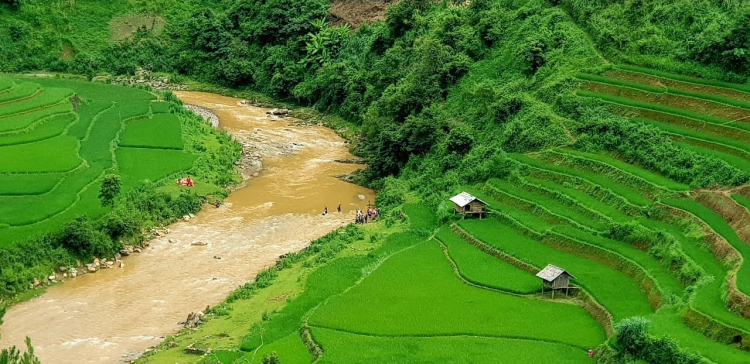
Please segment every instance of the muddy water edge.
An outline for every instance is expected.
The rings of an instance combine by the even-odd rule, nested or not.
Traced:
[[[352,221],[356,210],[374,202],[373,191],[338,180],[334,176],[353,172],[363,166],[334,162],[351,158],[345,141],[328,128],[302,125],[292,118],[267,118],[266,109],[242,105],[238,99],[200,92],[176,92],[185,103],[212,110],[218,117],[221,126],[243,145],[242,175],[247,181],[229,196],[220,208],[206,207],[193,219],[176,223],[169,227],[169,234],[152,240],[149,248],[126,259],[124,267],[88,274],[52,287],[44,295],[9,308],[0,331],[0,347],[23,344],[24,337],[30,336],[42,363],[108,363],[129,362],[181,327],[177,324],[190,313],[221,302],[232,290],[254,278],[258,271],[274,263],[280,255],[305,248],[310,241]],[[329,215],[320,214],[326,205]],[[342,210],[340,214],[335,211],[340,203]]]

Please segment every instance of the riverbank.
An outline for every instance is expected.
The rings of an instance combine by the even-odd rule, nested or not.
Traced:
[[[321,258],[324,253],[309,251],[300,259],[295,259],[291,262],[281,260],[267,275],[274,278],[254,287],[244,287],[232,294],[243,297],[239,299],[229,299],[210,309],[204,319],[202,324],[196,328],[185,328],[173,335],[168,336],[161,344],[138,359],[135,363],[146,364],[198,363],[211,353],[236,351],[253,327],[281,310],[305,291],[309,275],[329,262],[342,257],[363,256],[375,250],[383,244],[386,236],[403,230],[406,226],[400,223],[387,227],[384,219],[372,224],[354,226],[361,235],[346,244],[346,249],[339,252],[333,257]],[[256,354],[254,363],[260,362],[265,351]],[[329,235],[339,235],[336,231]]]
[[[337,180],[334,175],[350,172],[360,167],[333,161],[350,158],[347,142],[327,128],[296,123],[294,119],[273,119],[266,117],[266,109],[239,104],[241,100],[202,93],[176,93],[184,102],[214,110],[221,122],[221,126],[246,148],[243,154],[263,161],[262,171],[249,173],[255,179],[229,196],[220,208],[206,207],[193,219],[170,226],[170,234],[151,240],[149,249],[129,258],[124,268],[103,271],[52,287],[43,295],[10,308],[2,328],[2,346],[19,345],[27,334],[31,336],[38,355],[46,362],[97,362],[130,361],[177,329],[188,314],[220,302],[238,286],[252,279],[258,271],[275,262],[280,255],[302,249],[312,240],[353,220],[353,211],[374,202],[374,194],[369,190]],[[320,212],[326,204],[332,212],[340,202],[345,213],[322,216]]]

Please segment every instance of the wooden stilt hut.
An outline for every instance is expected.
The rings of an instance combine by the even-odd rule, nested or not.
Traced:
[[[466,192],[463,192],[449,199],[455,204],[454,209],[454,213],[460,213],[465,218],[466,215],[478,216],[481,218],[490,213],[485,209],[489,204]]]
[[[542,296],[544,293],[544,289],[548,288],[552,290],[552,297],[554,300],[554,294],[556,290],[565,289],[566,296],[568,295],[568,291],[570,287],[570,279],[575,277],[562,268],[550,264],[535,275],[542,279]]]

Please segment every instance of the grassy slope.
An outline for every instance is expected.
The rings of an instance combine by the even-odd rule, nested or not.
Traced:
[[[679,317],[680,313],[676,308],[664,308],[655,314],[647,318],[652,321],[653,333],[657,335],[667,336],[675,339],[683,347],[701,355],[716,363],[741,363],[750,361],[750,354],[744,351],[710,340],[701,334],[690,329],[684,324]]]

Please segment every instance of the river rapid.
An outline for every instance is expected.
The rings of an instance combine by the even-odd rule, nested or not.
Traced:
[[[267,118],[266,109],[243,105],[238,99],[200,92],[176,92],[184,102],[212,110],[219,118],[220,126],[244,145],[243,176],[249,180],[229,196],[221,207],[206,206],[194,219],[173,224],[168,235],[152,240],[144,252],[124,258],[124,268],[107,269],[79,277],[51,287],[41,296],[9,308],[0,330],[0,347],[23,346],[24,337],[30,336],[37,354],[44,363],[112,363],[129,362],[179,329],[178,322],[185,320],[188,314],[219,303],[235,288],[254,278],[258,271],[274,263],[281,254],[302,249],[312,240],[353,221],[356,209],[363,209],[375,200],[373,191],[338,180],[333,176],[351,172],[363,166],[339,163],[334,160],[352,159],[345,141],[327,127],[298,125],[292,118]],[[338,214],[335,209],[340,203],[344,212]],[[328,205],[329,214],[324,216],[320,213]]]

